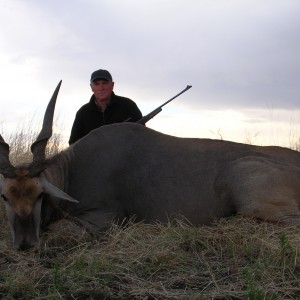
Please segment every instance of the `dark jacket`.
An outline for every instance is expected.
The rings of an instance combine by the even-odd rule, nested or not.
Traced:
[[[101,126],[116,123],[120,123],[126,120],[131,122],[135,122],[142,118],[142,114],[136,104],[131,99],[115,95],[113,92],[112,96],[108,106],[103,113],[95,103],[95,96],[93,95],[88,103],[82,106],[78,111],[75,118],[71,132],[71,135],[69,141],[69,145],[75,142],[87,134],[92,130]]]

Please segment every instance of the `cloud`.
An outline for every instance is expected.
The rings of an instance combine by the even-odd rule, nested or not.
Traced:
[[[5,99],[3,113],[7,120],[10,110],[16,111],[26,102],[26,110],[42,110],[59,79],[64,79],[57,110],[68,111],[67,122],[70,127],[76,110],[90,98],[89,78],[92,71],[99,68],[106,68],[110,70],[116,82],[116,93],[135,99],[145,114],[190,84],[194,87],[170,105],[166,110],[184,112],[188,115],[190,111],[212,111],[219,113],[226,110],[237,111],[247,110],[262,111],[274,110],[291,112],[300,108],[299,93],[300,61],[298,57],[300,50],[300,2],[296,0],[229,0],[225,1],[195,0],[147,0],[143,1],[133,0],[107,0],[40,1],[36,0],[16,1],[1,0],[0,5],[0,61],[1,99]],[[260,123],[261,119],[253,114],[248,123]]]

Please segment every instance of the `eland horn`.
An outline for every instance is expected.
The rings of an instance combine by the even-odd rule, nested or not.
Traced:
[[[50,100],[44,115],[43,125],[41,130],[35,142],[31,146],[31,151],[33,155],[33,160],[29,167],[29,174],[31,177],[39,175],[46,167],[45,163],[46,155],[45,150],[49,139],[52,135],[52,129],[54,112],[56,101],[58,94],[62,81],[60,81],[57,86]]]

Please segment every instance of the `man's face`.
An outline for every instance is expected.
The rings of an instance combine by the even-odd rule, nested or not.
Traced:
[[[98,102],[99,101],[104,101],[108,100],[111,96],[113,90],[114,84],[114,82],[108,81],[103,79],[99,79],[94,81],[93,81],[90,86]]]

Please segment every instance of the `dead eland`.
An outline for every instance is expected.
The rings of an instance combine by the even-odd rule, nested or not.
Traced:
[[[277,222],[300,222],[300,153],[286,148],[269,146],[263,147],[218,140],[172,137],[134,123],[124,123],[105,126],[95,130],[62,152],[50,158],[45,158],[45,149],[52,132],[53,114],[61,81],[53,94],[46,110],[42,130],[31,147],[33,158],[30,164],[14,166],[9,162],[9,146],[0,135],[0,173],[4,176],[0,180],[0,192],[6,207],[7,215],[11,230],[14,248],[22,250],[39,246],[40,224],[48,224],[56,220],[69,216],[91,231],[105,230],[114,221],[121,221],[134,215],[137,221],[151,222],[156,221],[165,222],[174,217],[185,216],[193,225],[208,224],[215,219],[238,214]]]

